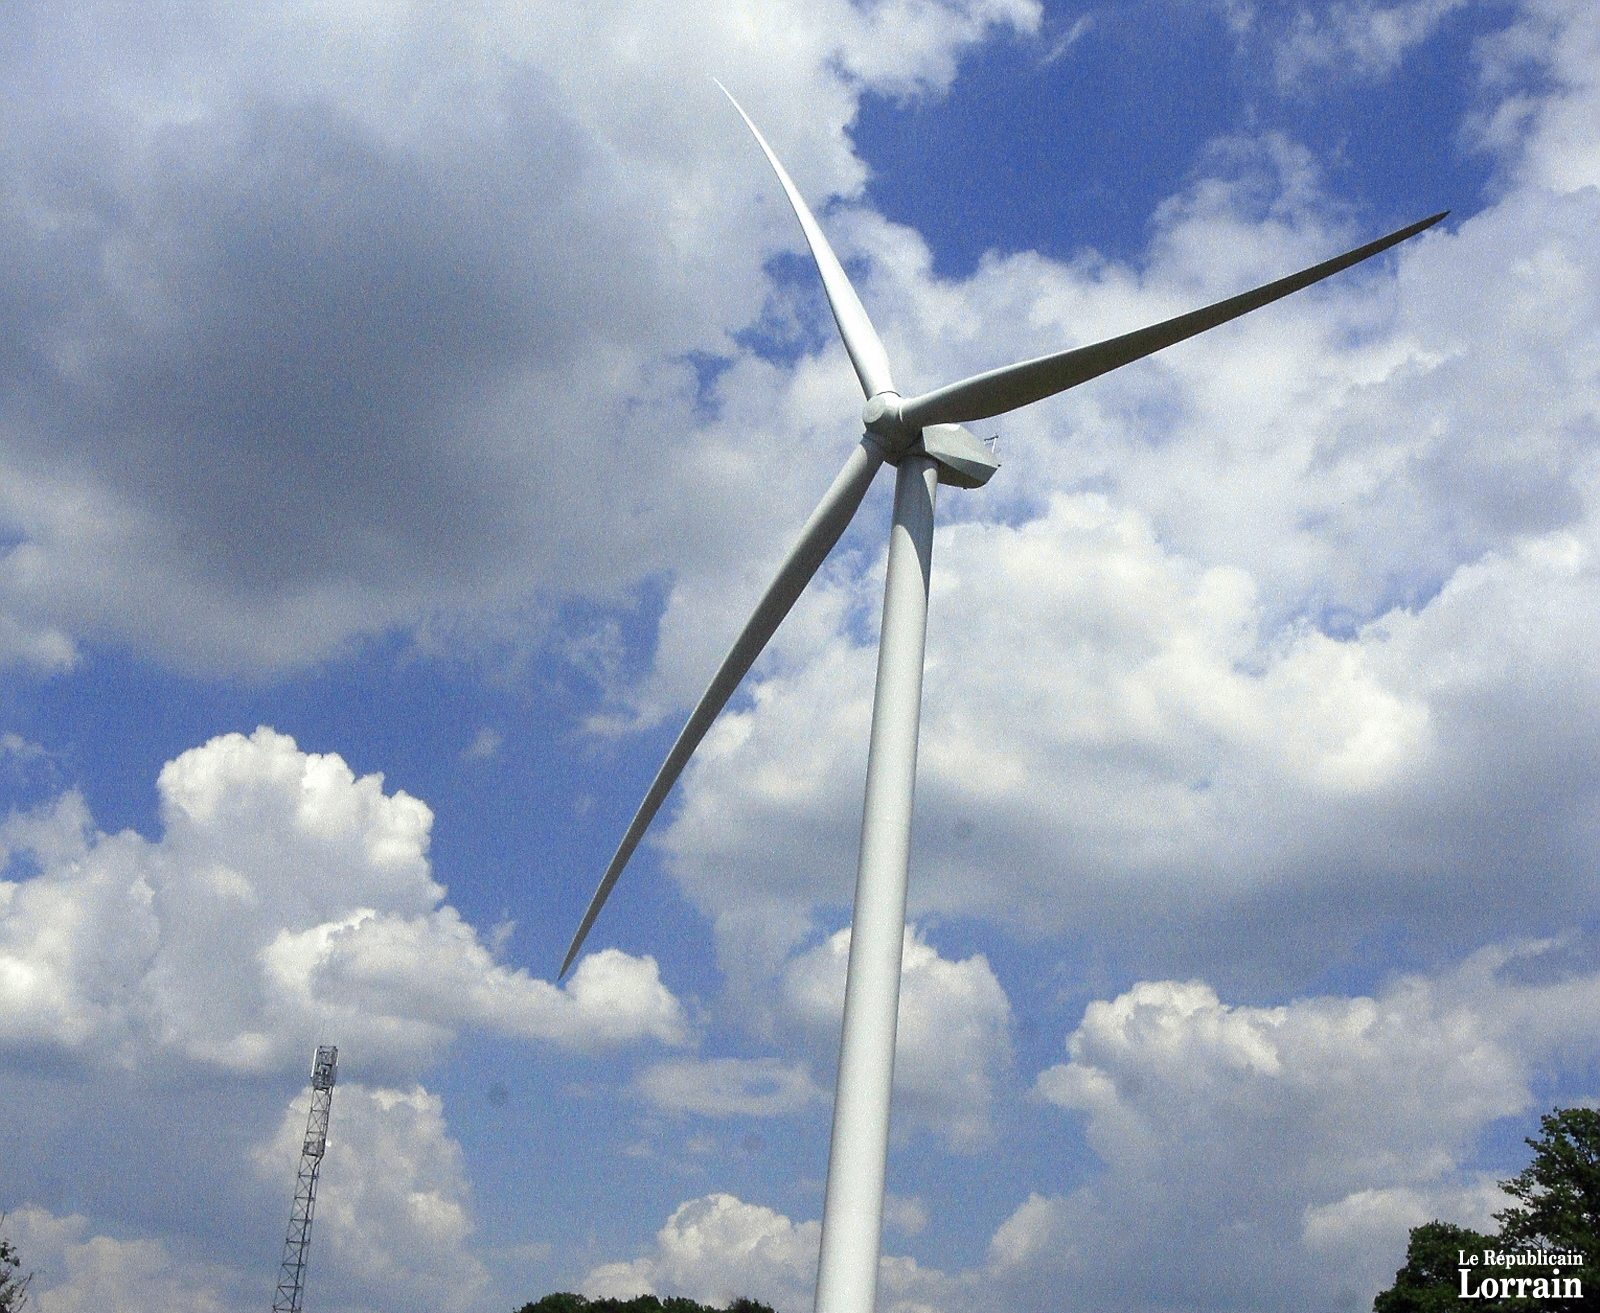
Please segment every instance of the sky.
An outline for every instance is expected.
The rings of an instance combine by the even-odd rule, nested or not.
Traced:
[[[739,96],[818,213],[909,391],[1136,328],[1286,274],[1444,208],[1451,217],[1390,254],[1201,338],[990,424],[1004,467],[984,490],[940,492],[879,1306],[882,1312],[1363,1310],[1403,1260],[1408,1228],[1436,1217],[1487,1230],[1543,1112],[1600,1097],[1600,17],[1590,0],[1206,0],[1066,5],[1027,0],[713,0],[657,5],[21,1],[0,36],[0,1206],[42,1312],[264,1309],[275,1283],[318,1042],[341,1049],[308,1276],[308,1310],[497,1313],[556,1289],[811,1306],[891,488],[887,474],[709,737],[563,982],[553,974],[606,861],[682,720],[859,430],[860,394],[783,194],[713,77]]]

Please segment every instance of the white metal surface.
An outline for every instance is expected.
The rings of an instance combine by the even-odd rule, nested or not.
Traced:
[[[865,396],[870,398],[884,392],[895,393],[887,354],[854,288],[806,203],[767,141],[731,94],[718,82],[718,86],[737,110],[769,161],[795,213],[811,251],[839,331]]]
[[[933,424],[969,422],[989,418],[1052,396],[1244,315],[1327,278],[1413,237],[1447,217],[1446,210],[1353,250],[1263,286],[1139,330],[1097,343],[998,368],[903,401],[901,422],[912,428]]]
[[[805,235],[848,354],[867,399],[861,416],[868,433],[818,507],[721,665],[658,773],[591,899],[559,974],[570,967],[623,868],[701,739],[853,516],[878,466],[885,461],[900,466],[888,567],[838,1082],[823,1221],[817,1313],[872,1313],[877,1275],[902,948],[936,485],[982,486],[997,467],[991,452],[957,425],[999,414],[1056,394],[1279,299],[1406,240],[1446,217],[1442,213],[1283,279],[1133,333],[992,370],[904,401],[894,389],[887,354],[842,266],[798,190],[766,141],[735,100],[736,107],[773,168]]]
[[[652,783],[602,877],[568,949],[557,978],[566,975],[618,877],[694,751],[729,698],[852,519],[884,458],[878,444],[863,441],[852,453],[808,521],[683,728]]]
[[[824,1208],[816,1313],[871,1313],[874,1303],[880,1242],[923,673],[928,594],[938,469],[930,456],[906,456],[899,465],[889,551],[835,1105]]]

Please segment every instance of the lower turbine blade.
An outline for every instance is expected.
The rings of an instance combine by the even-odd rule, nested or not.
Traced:
[[[1164,322],[1093,345],[1070,350],[986,372],[911,399],[902,406],[902,421],[912,429],[937,424],[972,422],[1002,414],[1066,390],[1268,304],[1363,261],[1431,227],[1446,216],[1446,210],[1354,250],[1264,286]]]
[[[698,744],[843,532],[859,506],[883,459],[875,445],[862,441],[806,523],[801,534],[722,663],[656,775],[594,893],[558,973],[559,980],[571,966],[619,876]]]

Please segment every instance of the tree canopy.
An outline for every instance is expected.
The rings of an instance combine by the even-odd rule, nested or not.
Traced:
[[[1556,1111],[1541,1118],[1541,1139],[1525,1141],[1536,1151],[1533,1162],[1512,1180],[1499,1183],[1502,1189],[1520,1201],[1520,1205],[1495,1214],[1503,1243],[1581,1252],[1600,1262],[1600,1111],[1584,1107]]]
[[[1600,1281],[1591,1265],[1600,1259],[1600,1112],[1588,1108],[1557,1109],[1541,1118],[1541,1136],[1524,1141],[1535,1151],[1532,1163],[1514,1178],[1498,1184],[1519,1203],[1493,1215],[1501,1225],[1499,1235],[1486,1235],[1437,1220],[1411,1229],[1405,1265],[1396,1274],[1395,1284],[1375,1297],[1373,1313],[1441,1313],[1447,1309],[1579,1310],[1600,1307]],[[1558,1268],[1533,1264],[1513,1268],[1486,1264],[1487,1251],[1505,1252],[1518,1250],[1543,1250],[1583,1255],[1582,1266]],[[1545,1289],[1557,1273],[1580,1280],[1582,1295],[1536,1295],[1532,1293],[1534,1280]],[[1516,1293],[1507,1294],[1501,1285],[1507,1276],[1529,1279]],[[1494,1289],[1490,1297],[1462,1296],[1463,1283],[1471,1290]],[[1462,1256],[1486,1261],[1462,1267]]]
[[[27,1290],[32,1278],[32,1273],[22,1274],[20,1257],[13,1243],[4,1236],[0,1234],[0,1313],[20,1313],[27,1300]],[[0,1214],[0,1224],[5,1220]]]
[[[678,1296],[663,1300],[653,1295],[643,1295],[627,1301],[607,1298],[591,1300],[582,1295],[569,1292],[557,1292],[525,1305],[515,1313],[776,1313],[771,1307],[747,1298],[736,1298],[725,1311]]]
[[[1460,1303],[1458,1280],[1460,1252],[1477,1253],[1498,1243],[1494,1237],[1435,1220],[1411,1230],[1406,1265],[1397,1272],[1394,1286],[1377,1295],[1373,1307],[1374,1313],[1444,1313],[1447,1309],[1459,1313]]]

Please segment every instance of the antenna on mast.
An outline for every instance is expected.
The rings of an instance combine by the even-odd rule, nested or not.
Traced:
[[[318,1046],[311,1073],[311,1103],[276,1291],[271,1308],[273,1313],[301,1313],[304,1290],[304,1281],[320,1164],[325,1151],[333,1088],[337,1080],[337,1046]]]

